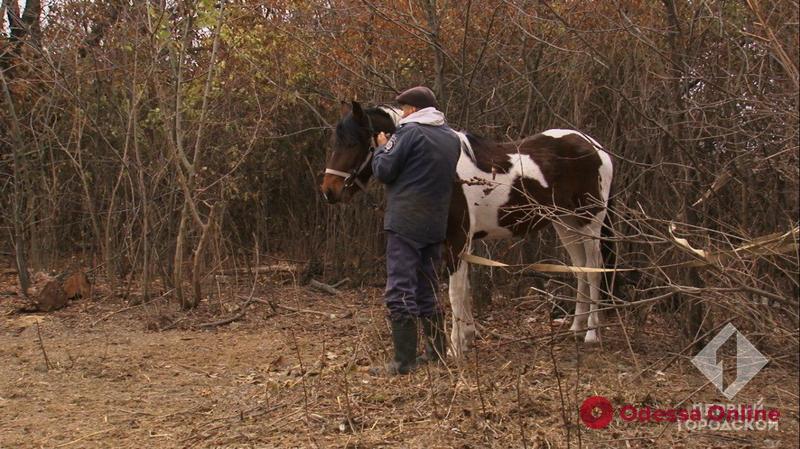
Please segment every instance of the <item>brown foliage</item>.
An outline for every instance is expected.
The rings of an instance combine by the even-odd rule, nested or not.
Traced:
[[[665,231],[675,221],[680,236],[709,251],[725,251],[758,236],[787,231],[796,226],[800,191],[797,62],[799,58],[797,1],[637,1],[596,2],[504,0],[480,2],[299,1],[227,2],[222,18],[218,2],[178,2],[161,10],[155,2],[120,3],[66,0],[49,9],[36,41],[23,36],[20,51],[4,56],[13,70],[5,72],[16,115],[0,107],[0,182],[14,179],[15,194],[0,196],[0,226],[11,227],[34,268],[79,251],[88,258],[99,257],[110,286],[129,278],[142,282],[145,295],[155,281],[168,290],[181,284],[174,266],[191,257],[195,302],[218,267],[235,268],[256,251],[321,266],[321,278],[372,281],[381,271],[382,243],[379,185],[344,207],[329,208],[315,190],[341,100],[388,102],[403,88],[420,83],[434,87],[452,126],[506,141],[551,128],[581,128],[605,145],[615,159],[615,199],[621,263],[645,267],[686,260]],[[797,319],[797,255],[740,262],[698,275],[654,270],[643,276],[640,290],[673,286],[709,289],[694,296],[730,295],[747,311],[763,292],[791,306],[789,311],[756,311],[748,316],[780,315],[780,319]],[[532,261],[563,256],[549,239],[498,249],[504,260]]]
[[[63,284],[63,289],[68,299],[73,299],[78,297],[87,298],[91,298],[91,285],[85,273],[79,270],[75,272],[66,279]]]
[[[35,299],[35,305],[38,311],[44,312],[48,312],[61,309],[67,305],[68,299],[67,295],[60,281],[56,280],[51,280],[45,284]]]

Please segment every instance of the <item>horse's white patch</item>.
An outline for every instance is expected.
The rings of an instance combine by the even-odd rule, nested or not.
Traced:
[[[550,129],[540,133],[543,135],[554,138],[561,138],[568,135],[575,134],[579,135],[592,144],[598,150],[602,150],[603,147],[592,137],[582,132],[576,130],[564,129]]]
[[[567,129],[551,129],[541,132],[541,134],[549,137],[558,138],[564,137],[564,136],[577,133],[576,131]]]
[[[462,151],[466,153],[473,161],[477,159],[476,158],[472,146],[467,137],[465,133],[457,131],[454,131],[459,138],[461,142],[461,147]]]
[[[606,203],[608,202],[610,195],[611,185],[613,174],[613,164],[609,155],[604,151],[598,149],[598,155],[602,162],[598,170],[600,178],[602,200]]]

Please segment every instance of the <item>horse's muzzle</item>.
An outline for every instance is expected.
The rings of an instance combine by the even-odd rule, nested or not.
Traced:
[[[338,200],[333,192],[323,189],[321,193],[326,202],[330,204],[334,204],[338,202]]]
[[[340,180],[333,178],[335,179],[324,179],[320,189],[321,194],[327,203],[332,204],[338,203],[341,199],[342,192],[343,186]]]

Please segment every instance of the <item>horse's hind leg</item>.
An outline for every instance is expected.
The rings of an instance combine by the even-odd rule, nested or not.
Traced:
[[[601,326],[601,315],[598,309],[601,299],[601,289],[602,273],[585,273],[588,282],[589,294],[591,302],[588,318],[588,329],[585,338],[585,343],[599,343],[601,338],[600,336]],[[603,261],[600,236],[601,230],[599,223],[602,223],[602,216],[597,223],[592,223],[583,228],[587,234],[593,237],[585,238],[582,243],[584,247],[586,258],[586,262],[584,266],[591,268],[603,268]]]
[[[580,333],[586,331],[587,327],[591,299],[588,285],[586,273],[576,273],[577,283],[576,306],[572,324],[570,328],[571,332]],[[569,255],[573,266],[583,267],[586,263],[586,255],[584,245],[582,241],[583,237],[563,223],[555,222],[554,226],[561,241]]]

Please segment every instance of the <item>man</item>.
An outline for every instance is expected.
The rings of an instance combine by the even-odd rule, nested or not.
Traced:
[[[443,113],[438,110],[435,95],[428,87],[418,86],[410,89],[395,97],[403,111],[399,129],[390,138],[383,133],[377,134],[376,143],[380,146],[375,150],[372,166],[375,178],[386,185],[387,205],[384,220],[387,242],[386,255],[387,281],[384,299],[389,311],[394,349],[394,358],[385,369],[390,374],[406,374],[412,371],[419,361],[439,361],[445,357],[445,341],[443,313],[436,299],[437,280],[436,268],[441,258],[442,243],[445,238],[449,206],[460,148],[460,140],[447,125]],[[425,354],[417,361],[417,317],[421,322],[426,339]]]

